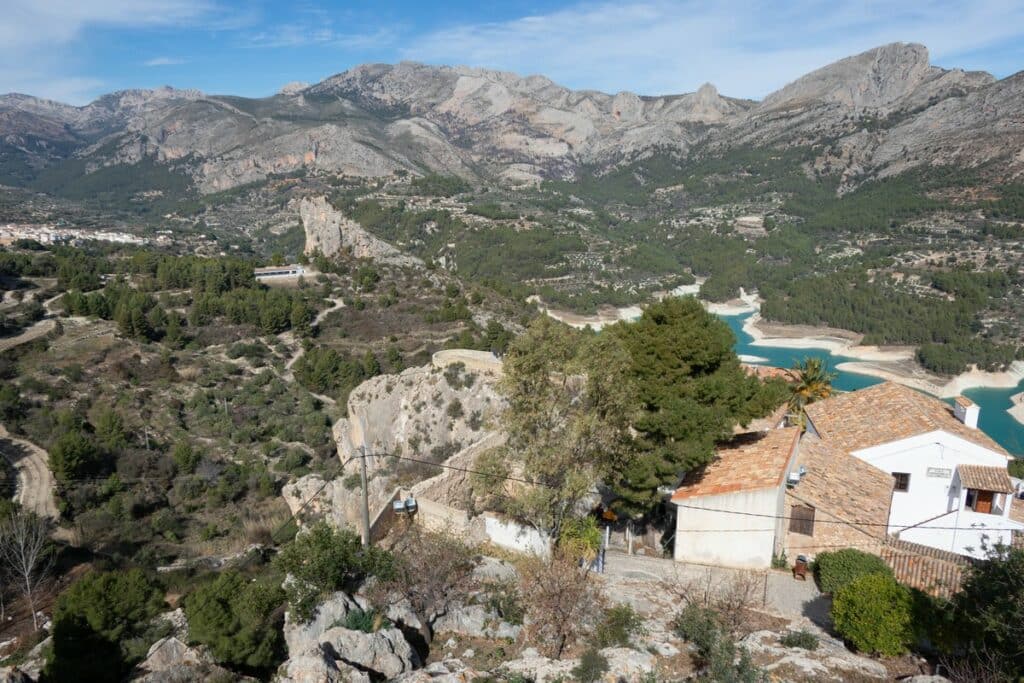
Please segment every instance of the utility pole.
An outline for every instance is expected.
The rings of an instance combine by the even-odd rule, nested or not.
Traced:
[[[370,523],[368,501],[368,494],[365,443],[360,448],[361,474],[361,495],[362,535],[362,546],[367,548],[370,544]]]

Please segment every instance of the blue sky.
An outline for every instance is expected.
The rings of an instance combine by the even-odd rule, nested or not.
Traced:
[[[308,0],[284,3],[230,0],[4,0],[0,21],[0,92],[22,92],[78,104],[115,89],[164,85],[246,96],[267,96],[291,81],[313,82],[361,63],[412,60],[436,64],[466,64],[547,76],[569,87],[654,94],[689,92],[710,81],[728,96],[759,98],[808,71],[850,54],[896,40],[927,44],[935,65],[987,70],[1001,78],[1024,68],[1024,0],[884,2],[878,0],[665,2],[658,0],[595,2],[454,1],[437,4],[413,0],[366,2],[320,2]]]

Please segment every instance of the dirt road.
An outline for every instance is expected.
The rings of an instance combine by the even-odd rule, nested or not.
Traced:
[[[53,495],[55,483],[53,476],[48,467],[48,454],[35,444],[11,436],[3,425],[0,425],[0,453],[17,471],[17,489],[13,498],[25,509],[32,511],[39,515],[56,519],[59,515]]]

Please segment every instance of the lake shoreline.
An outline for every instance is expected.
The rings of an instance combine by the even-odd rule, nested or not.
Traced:
[[[1024,361],[1016,361],[1004,372],[988,372],[974,368],[952,377],[943,377],[930,372],[917,362],[915,347],[860,345],[863,335],[847,330],[820,326],[794,325],[766,322],[761,317],[759,296],[741,291],[740,298],[722,303],[700,300],[708,311],[717,315],[732,317],[750,314],[743,322],[742,330],[753,338],[749,346],[788,349],[810,349],[823,350],[842,359],[836,366],[837,370],[899,383],[941,398],[952,398],[974,388],[1008,389],[1018,386],[1024,379]],[[591,316],[547,308],[538,297],[531,297],[531,302],[550,317],[579,329],[589,326],[596,330],[617,322],[635,320],[643,313],[640,305],[618,308],[607,306]],[[1024,424],[1024,391],[1014,397],[1015,404],[1006,411],[1020,424]],[[694,295],[700,283],[659,294]],[[766,362],[755,356],[748,356],[743,362]]]

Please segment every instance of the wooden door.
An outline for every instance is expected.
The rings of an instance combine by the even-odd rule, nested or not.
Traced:
[[[975,505],[975,511],[981,513],[986,513],[990,514],[992,511],[994,492],[990,491],[978,490]]]

